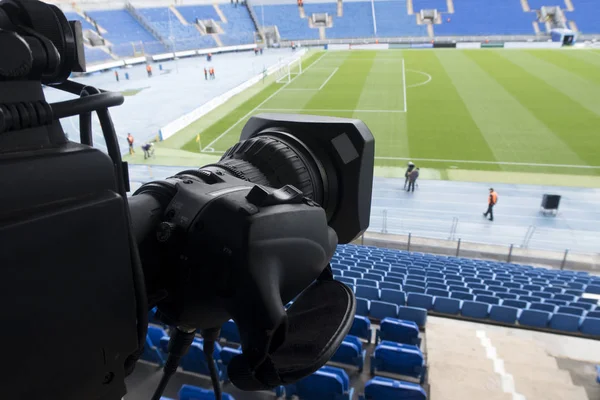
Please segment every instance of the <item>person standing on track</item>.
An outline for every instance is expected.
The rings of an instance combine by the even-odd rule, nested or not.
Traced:
[[[414,192],[415,184],[419,176],[419,168],[415,168],[417,169],[412,170],[408,176],[408,180],[409,180],[407,192],[411,191]]]
[[[404,188],[405,190],[409,181],[409,177],[410,173],[414,170],[415,166],[415,164],[409,161],[407,165],[407,169],[405,173],[405,179]]]
[[[130,132],[129,134],[128,132],[127,139],[129,147],[129,151],[130,155],[133,155],[135,153],[134,150],[134,139]]]
[[[208,71],[206,67],[204,67],[204,72],[205,80],[208,80]]]
[[[491,188],[489,190],[490,193],[488,199],[488,207],[487,211],[482,215],[486,218],[489,213],[489,220],[492,221],[494,220],[493,215],[493,208],[496,204],[498,200],[498,194],[493,190],[495,189]]]

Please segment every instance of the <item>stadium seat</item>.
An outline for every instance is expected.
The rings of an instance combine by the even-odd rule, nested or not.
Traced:
[[[537,291],[535,292],[531,292],[531,296],[534,296],[546,299],[551,299],[553,296],[553,294],[551,293],[541,291]]]
[[[398,311],[398,306],[395,304],[377,300],[374,300],[370,302],[369,316],[375,319],[380,320],[384,318],[389,317],[396,318]]]
[[[461,305],[462,307],[461,300],[455,299],[450,298],[436,297],[434,301],[433,310],[437,312],[448,314],[452,314],[456,315],[460,313]]]
[[[433,307],[433,301],[434,297],[432,295],[426,294],[412,293],[408,293],[407,298],[407,305],[411,307],[415,307],[422,308],[430,311]],[[438,289],[430,289],[430,291],[434,291]],[[441,291],[444,292],[446,291]]]
[[[407,306],[398,306],[398,313],[397,318],[400,319],[415,322],[420,328],[424,328],[426,324],[427,316],[427,310],[422,308],[418,308]]]
[[[519,289],[510,288],[509,291],[509,293],[511,293],[519,295],[531,295],[531,292],[527,290]]]
[[[358,337],[350,335],[347,335],[340,346],[331,359],[331,361],[343,364],[354,366],[358,368],[358,372],[362,372],[364,365],[366,350],[362,350],[362,343]]]
[[[426,296],[427,295],[438,297],[450,297],[450,292],[446,290],[436,289],[427,289],[425,292]]]
[[[582,316],[585,312],[585,310],[581,308],[572,307],[564,306],[560,306],[556,312],[565,314],[569,314],[578,316]]]
[[[148,329],[147,334],[150,338],[151,342],[154,346],[160,346],[160,341],[162,337],[167,336],[168,336],[167,332],[161,327],[152,325],[148,325]]]
[[[528,290],[532,292],[537,291],[542,291],[542,286],[533,284],[526,284],[522,286],[523,291],[524,290]]]
[[[520,289],[524,288],[522,284],[517,282],[513,282],[507,281],[509,282],[502,282],[502,286],[511,289]]]
[[[363,276],[363,274],[359,272],[350,270],[346,270],[341,272],[343,277],[357,278],[362,278]]]
[[[410,285],[417,286],[423,288],[427,287],[426,286],[426,283],[424,279],[423,280],[413,279],[415,277],[408,276],[405,282],[406,285]]]
[[[461,310],[461,314],[466,317],[482,319],[483,318],[487,318],[489,314],[490,305],[488,303],[484,303],[475,301],[463,301]]]
[[[584,292],[582,290],[574,289],[566,289],[564,293],[564,294],[568,294],[573,295],[579,298],[580,297],[582,296]]]
[[[353,266],[349,266],[348,270],[356,272],[363,274],[363,278],[365,278],[364,275],[366,273],[370,270],[368,269],[363,267]]]
[[[431,289],[448,290],[448,286],[445,284],[442,283],[430,282],[428,279],[426,289]]]
[[[600,318],[595,318],[587,316],[580,322],[579,330],[583,333],[596,336],[600,336]]]
[[[179,391],[178,396],[178,400],[214,400],[215,396],[214,391],[186,384],[184,384]],[[222,400],[235,400],[230,394],[226,393],[222,393]]]
[[[483,280],[479,278],[469,277],[468,277],[464,279],[464,282],[469,283],[477,283],[479,284],[483,282]]]
[[[370,304],[369,300],[362,298],[356,297],[356,315],[364,316],[368,316],[369,314]]]
[[[578,300],[578,302],[590,303],[588,304],[598,305],[598,299],[594,298],[587,298],[583,297]]]
[[[388,275],[385,279],[384,281],[386,282],[395,283],[402,285],[404,285],[404,278],[396,276]]]
[[[577,297],[572,295],[566,294],[562,293],[564,294],[555,294],[553,297],[553,299],[559,300],[563,300],[569,302],[573,302],[577,300]]]
[[[560,293],[564,293],[563,292],[564,289],[552,286],[547,286],[542,289],[543,292],[556,294]]]
[[[423,355],[417,346],[403,344],[387,341],[382,341],[375,349],[374,353],[371,357],[371,374],[378,372],[385,372],[419,378],[423,378],[425,371],[425,364]]]
[[[349,334],[358,337],[367,341],[367,343],[371,343],[371,335],[372,337],[371,328],[371,324],[369,319],[365,316],[355,315],[354,318],[353,324],[350,330]]]
[[[544,299],[544,303],[549,304],[551,304],[559,306],[565,306],[569,303],[563,300],[549,299]]]
[[[482,283],[466,283],[466,287],[471,289],[474,290],[486,290],[488,286]]]
[[[534,327],[545,328],[547,327],[551,317],[552,313],[546,311],[542,311],[534,310],[526,309],[528,310],[522,310],[518,320],[519,324],[521,325]]]
[[[546,311],[548,312],[555,313],[558,307],[558,306],[552,304],[540,303],[530,303],[529,309],[534,310]]]
[[[503,300],[517,300],[519,296],[515,294],[511,293],[496,293],[495,296]]]
[[[497,286],[492,285],[488,286],[488,290],[492,291],[495,293],[507,293],[509,292],[509,288],[501,286]]]
[[[356,278],[345,277],[343,276],[341,277],[336,277],[336,281],[337,280],[348,285],[353,285],[353,287],[356,283]]]
[[[229,379],[227,372],[227,368],[232,358],[243,353],[241,349],[233,348],[225,346],[221,349],[220,356],[221,357],[220,364],[220,369],[222,373],[223,379],[226,383]]]
[[[512,307],[520,309],[526,309],[529,307],[529,303],[525,301],[519,300],[518,300],[507,299],[502,301],[502,305],[505,306]]]
[[[472,292],[475,296],[494,296],[495,294],[494,292],[487,290],[473,289]]]
[[[362,278],[364,279],[356,279],[356,285],[363,286],[370,286],[375,288],[379,288],[379,282],[374,280],[368,279]]]
[[[380,328],[376,332],[376,343],[382,340],[419,346],[421,341],[419,337],[419,329],[416,323],[411,321],[401,320],[394,318],[384,318],[380,323]]]
[[[294,384],[285,386],[286,398],[291,398],[295,395],[302,399],[329,400],[333,399],[338,400],[352,400],[354,392],[354,388],[350,387],[348,375],[343,369],[329,366],[325,366],[306,378],[302,379]]]
[[[384,276],[374,273],[363,273],[363,278],[366,279],[377,281],[382,281],[384,278]]]
[[[147,334],[145,343],[141,357],[142,360],[157,364],[160,366],[164,365],[165,360],[159,346],[154,345],[149,334]]]
[[[492,305],[490,311],[489,318],[492,320],[505,323],[514,324],[517,320],[520,313],[519,309],[502,305]]]
[[[560,331],[577,332],[579,328],[579,322],[581,318],[578,316],[567,314],[556,313],[552,315],[550,322],[550,328],[555,329]]]
[[[359,297],[364,298],[368,300],[379,300],[380,296],[379,291],[379,289],[372,287],[368,286],[356,285],[355,290],[356,297]]]
[[[493,296],[482,295],[479,295],[475,296],[475,301],[478,302],[490,304],[495,305],[497,305],[501,303],[501,299],[497,297]]]
[[[423,287],[413,285],[409,284],[405,284],[403,287],[403,291],[406,293],[417,293],[424,294],[425,292],[425,288]]]
[[[381,298],[381,302],[382,301],[395,304],[399,306],[402,306],[406,304],[406,297],[404,292],[398,290],[388,289],[380,289]]]
[[[460,292],[471,293],[471,289],[467,287],[463,286],[460,286],[452,285],[447,289],[451,292]],[[450,297],[448,296],[443,296],[446,297]]]
[[[467,300],[471,301],[475,299],[473,298],[476,297],[472,294],[461,292],[452,292],[450,296],[452,298],[462,300]]]
[[[386,281],[384,282],[380,282],[379,284],[379,288],[383,290],[384,289],[390,289],[400,291],[402,290],[402,288],[401,284],[392,282],[388,282]],[[382,296],[384,295],[382,294],[381,294]]]
[[[518,300],[525,301],[531,303],[541,303],[543,302],[543,298],[535,296],[532,296],[522,295],[518,297]]]
[[[223,324],[221,328],[220,337],[224,339],[228,342],[237,343],[241,343],[240,333],[237,326],[233,320],[229,320]]]
[[[375,377],[365,383],[364,396],[359,396],[359,400],[426,400],[427,398],[426,394],[422,387],[415,383],[400,381],[382,377]]]

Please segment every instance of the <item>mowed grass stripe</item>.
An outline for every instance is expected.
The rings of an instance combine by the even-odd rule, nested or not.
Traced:
[[[521,52],[517,53],[508,51],[495,54],[500,54],[505,58],[524,69],[533,73],[539,78],[585,108],[600,116],[600,86],[589,80],[585,79],[570,71],[559,67],[549,62],[540,59],[532,55],[528,52]]]
[[[402,51],[390,51],[388,52],[377,52],[373,63],[359,97],[356,109],[361,110],[404,110],[404,85],[402,75]],[[364,121],[376,137],[376,154],[381,157],[408,157],[409,153],[406,113],[378,112],[354,112],[353,117]],[[378,165],[394,165],[394,161],[378,160]],[[396,58],[390,58],[389,54],[394,54]]]
[[[531,50],[526,53],[550,63],[569,72],[577,75],[582,78],[595,84],[600,85],[600,68],[597,67],[600,65],[600,57],[591,55],[593,57],[599,59],[597,65],[583,60],[573,55],[583,53],[582,51],[567,51],[545,50]]]
[[[600,68],[600,54],[589,50],[572,50],[566,51],[565,49],[565,53],[567,53],[569,58],[577,59],[582,61],[588,64],[588,68]]]
[[[555,164],[557,155],[561,155],[561,163],[570,164],[585,164],[577,155],[566,146],[564,142],[542,123],[526,108],[522,105],[483,69],[463,52],[435,52],[441,62],[479,129],[498,161],[513,162],[525,162],[547,164]],[[514,170],[516,166],[500,165],[503,170]]]
[[[241,118],[255,108],[266,99],[282,87],[282,84],[272,83],[264,89],[210,126],[201,133],[202,144],[205,145],[212,141],[232,126]],[[240,122],[235,128],[231,130],[229,136],[234,138],[231,145],[237,142],[242,128],[245,122]],[[182,149],[188,151],[199,152],[199,146],[195,138],[185,144]],[[304,69],[317,60],[323,53],[315,53],[304,59],[302,63]],[[187,128],[194,129],[194,124],[203,120],[201,118]]]
[[[418,158],[472,160],[485,160],[496,161],[493,153],[484,139],[448,75],[436,55],[434,51],[410,51],[403,52],[407,69],[425,72],[432,76],[432,81],[425,85],[407,88],[408,116],[408,140],[410,147],[410,156]],[[483,169],[500,170],[497,165],[488,164],[479,167]],[[453,165],[448,163],[438,163],[436,167],[448,168]]]
[[[473,51],[466,54],[485,70],[515,98],[523,105],[528,108],[535,117],[541,121],[558,136],[585,162],[589,165],[600,165],[600,152],[598,148],[598,142],[597,127],[600,122],[600,118],[593,113],[583,108],[580,104],[547,83],[542,79],[537,77],[539,71],[526,69],[510,61],[497,51],[485,52]],[[556,163],[561,165],[563,160],[557,155]]]

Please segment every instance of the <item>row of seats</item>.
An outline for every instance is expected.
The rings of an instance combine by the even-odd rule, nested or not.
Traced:
[[[177,400],[214,400],[215,396],[214,392],[211,390],[204,389],[196,386],[184,384],[179,391]],[[234,397],[227,393],[222,393],[222,400],[235,400]],[[161,400],[173,400],[173,399],[163,396],[162,395]]]

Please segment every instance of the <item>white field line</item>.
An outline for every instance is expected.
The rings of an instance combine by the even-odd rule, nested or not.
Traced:
[[[320,91],[329,81],[338,70],[340,68],[338,67],[337,66],[329,76],[318,89]]]
[[[416,161],[439,162],[471,164],[480,164],[503,165],[528,166],[535,167],[557,167],[587,169],[600,169],[600,166],[580,165],[556,164],[535,163],[517,162],[489,161],[461,160],[439,159],[415,158],[393,157],[375,157],[375,159],[384,160],[401,160]]]
[[[403,86],[404,106],[404,112],[407,112],[407,104],[406,79],[406,75],[405,62],[403,57],[402,62],[402,72]]]
[[[299,112],[303,111],[310,112],[352,112],[375,113],[404,113],[404,110],[372,110],[350,109],[303,109],[305,108],[299,109],[294,109],[272,108],[262,108],[258,111],[281,112]]]
[[[200,151],[202,152],[209,151],[208,148],[213,150],[212,146],[241,122],[253,114],[259,108],[270,100],[289,85],[297,78],[321,60],[327,53],[325,53],[315,61],[301,72],[293,78],[287,83],[273,93],[257,106],[241,118],[234,124],[231,126]]]

